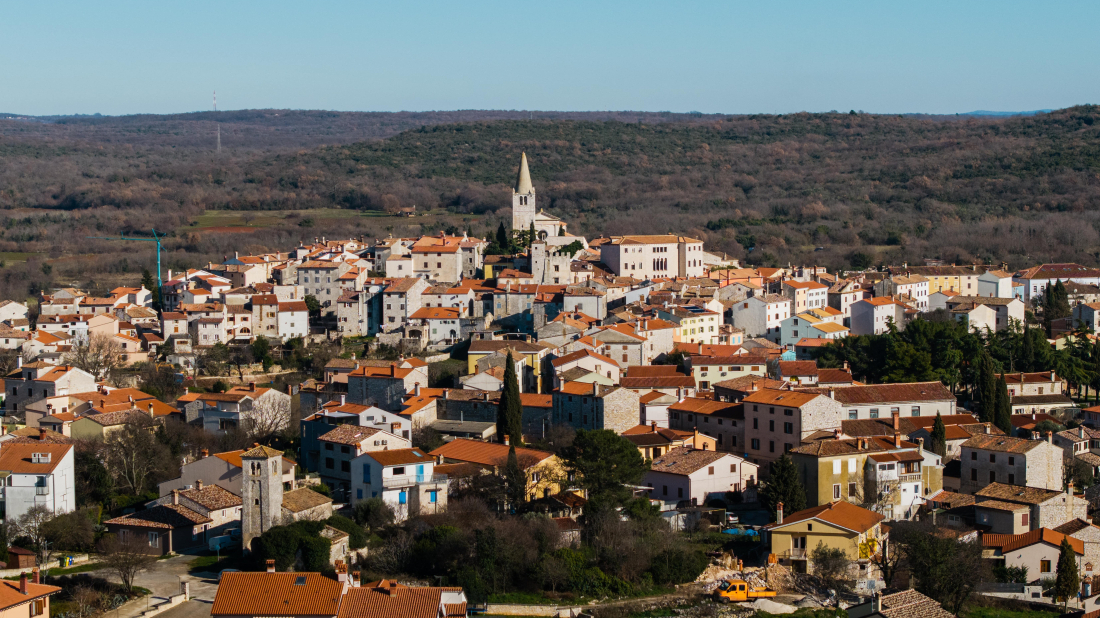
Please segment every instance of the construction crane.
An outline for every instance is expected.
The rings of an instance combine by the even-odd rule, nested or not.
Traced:
[[[164,236],[159,236],[153,228],[152,230],[153,238],[126,237],[123,233],[118,237],[85,237],[91,239],[116,240],[151,242],[155,242],[157,251],[157,276],[158,294],[163,286],[164,282],[161,275],[161,259],[162,247],[161,240]]]

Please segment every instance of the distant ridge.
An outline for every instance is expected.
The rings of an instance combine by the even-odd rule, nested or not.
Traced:
[[[963,113],[957,115],[970,116],[1003,117],[1022,116],[1028,116],[1052,112],[1052,109],[1041,109],[1043,110],[1023,111],[1018,111],[1014,112],[1008,111],[995,111],[981,110]]]

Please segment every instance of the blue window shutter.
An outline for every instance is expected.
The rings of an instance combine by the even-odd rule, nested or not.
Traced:
[[[430,491],[429,494],[429,502],[432,503],[436,503],[437,501],[437,491]]]
[[[399,503],[402,504],[406,504],[407,502],[407,492],[402,490],[399,494]]]
[[[362,489],[356,489],[357,499],[362,499],[363,493]]]
[[[363,463],[363,481],[366,485],[371,483],[371,474],[370,467],[369,463]]]

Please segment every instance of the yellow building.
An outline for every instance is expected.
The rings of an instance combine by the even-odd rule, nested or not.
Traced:
[[[530,368],[530,373],[534,386],[534,392],[542,392],[542,360],[552,348],[538,343],[519,340],[472,340],[468,353],[468,374],[473,375],[479,373],[477,366],[479,360],[496,353],[507,354],[511,350],[514,360],[523,360],[525,365]],[[527,391],[523,383],[524,376],[519,375],[521,390]]]
[[[820,543],[829,548],[842,549],[851,561],[866,561],[876,554],[882,539],[880,524],[885,518],[879,514],[843,501],[832,503],[803,510],[784,516],[781,503],[777,511],[777,522],[765,527],[770,543],[771,552],[781,562],[797,572],[811,572],[809,556]]]
[[[79,418],[72,423],[70,430],[72,439],[96,439],[103,440],[112,433],[122,430],[126,425],[138,423],[152,427],[154,422],[150,415],[136,410],[124,410],[90,415]]]
[[[556,494],[567,488],[568,483],[563,483],[567,478],[567,474],[560,458],[552,453],[520,447],[516,449],[517,459],[527,478],[527,500],[534,500]],[[451,464],[470,464],[483,471],[502,474],[507,461],[510,448],[508,444],[485,442],[460,438],[452,441],[430,452],[430,455],[437,458],[437,466]],[[439,473],[448,473],[441,470],[437,467]]]

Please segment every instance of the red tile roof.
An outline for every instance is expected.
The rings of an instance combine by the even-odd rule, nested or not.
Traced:
[[[774,523],[765,527],[769,529],[774,529],[810,519],[816,519],[838,527],[860,533],[865,532],[883,520],[884,516],[844,501],[838,501],[828,504],[811,508],[785,515],[782,523]]]
[[[336,616],[339,609],[343,584],[318,573],[264,573],[231,572],[224,573],[218,587],[215,599],[210,611],[211,616]]]
[[[507,461],[510,446],[499,443],[492,443],[460,438],[452,441],[430,452],[430,456],[437,457],[442,455],[444,459],[478,464],[488,466],[500,465]],[[532,449],[517,447],[516,452],[518,458],[540,462],[553,456],[553,453]]]
[[[1029,532],[1016,535],[1006,534],[983,534],[982,539],[982,545],[986,547],[993,547],[1000,548],[1003,554],[1038,543],[1046,543],[1059,546],[1065,538],[1077,554],[1084,554],[1083,541],[1068,536],[1047,528],[1040,528]],[[978,503],[978,507],[986,503]]]

